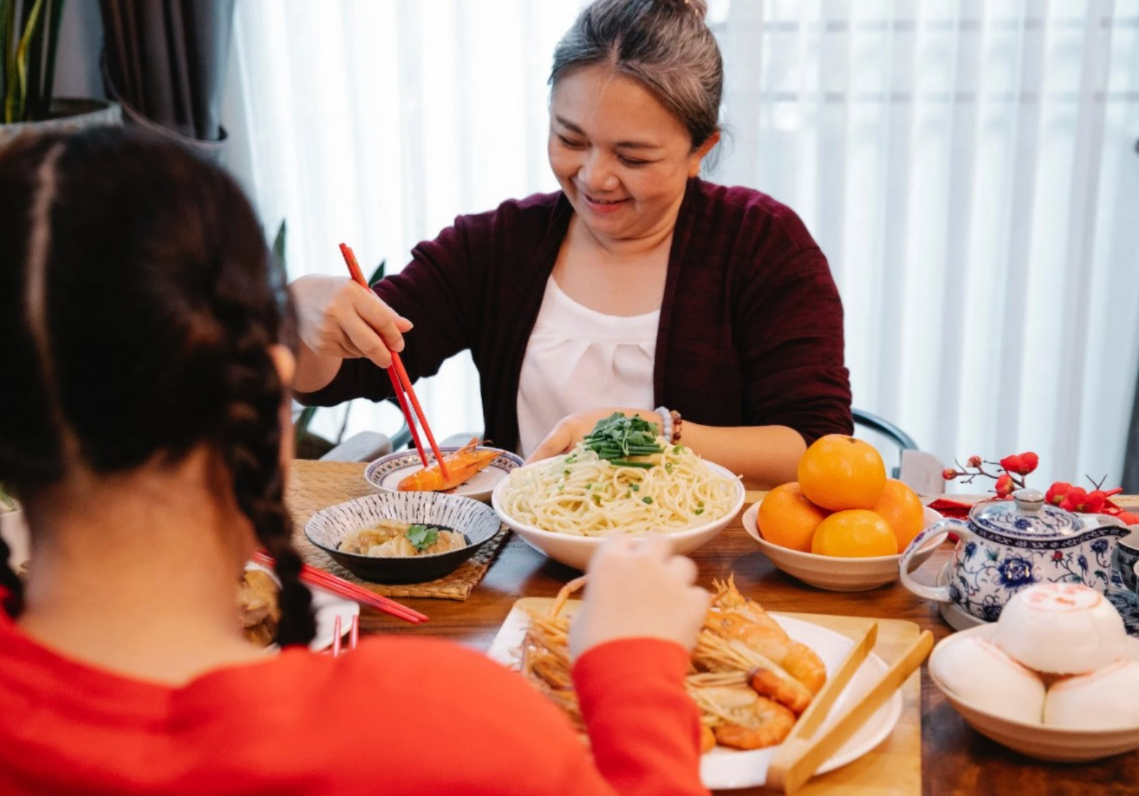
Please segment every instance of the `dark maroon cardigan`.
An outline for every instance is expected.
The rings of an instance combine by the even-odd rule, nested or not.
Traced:
[[[655,352],[654,402],[678,410],[686,420],[714,426],[785,425],[800,432],[808,444],[825,433],[851,433],[849,374],[843,363],[843,318],[841,302],[825,258],[794,211],[761,193],[741,187],[727,188],[692,178],[688,184],[674,232]],[[412,379],[435,374],[446,359],[468,348],[479,371],[486,439],[513,451],[518,445],[517,394],[521,365],[549,276],[573,211],[561,192],[505,202],[495,211],[459,218],[435,240],[418,244],[406,269],[376,285],[376,293],[416,325],[407,336],[403,359]],[[392,395],[389,378],[367,360],[346,360],[334,380],[320,391],[296,396],[303,403],[328,406],[357,396],[378,400]],[[605,385],[597,385],[598,405],[605,405]]]

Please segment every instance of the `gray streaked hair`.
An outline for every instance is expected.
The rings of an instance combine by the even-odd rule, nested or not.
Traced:
[[[593,66],[605,66],[644,85],[688,130],[695,150],[719,129],[718,121],[723,85],[722,59],[716,40],[704,21],[707,8],[705,0],[596,0],[584,9],[556,47],[549,82],[552,87],[562,78],[577,70]]]

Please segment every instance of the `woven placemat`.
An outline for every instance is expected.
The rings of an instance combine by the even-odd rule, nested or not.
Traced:
[[[376,493],[364,478],[365,463],[355,463],[294,460],[289,470],[286,492],[286,501],[294,522],[294,544],[306,563],[323,569],[384,596],[465,600],[484,575],[510,533],[505,527],[455,571],[439,580],[416,584],[386,585],[362,580],[335,562],[323,551],[311,544],[304,535],[304,526],[316,512],[329,506]]]

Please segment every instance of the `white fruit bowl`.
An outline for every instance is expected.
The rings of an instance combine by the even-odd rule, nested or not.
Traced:
[[[767,542],[758,531],[757,523],[760,500],[746,511],[742,519],[744,529],[756,542],[764,553],[778,569],[814,587],[830,591],[849,592],[866,591],[881,587],[899,579],[899,563],[901,555],[854,558],[827,556],[797,551]],[[922,565],[939,546],[941,540],[935,537],[930,544],[918,551],[912,558],[911,571]],[[943,518],[936,510],[924,507],[924,522],[926,527]]]

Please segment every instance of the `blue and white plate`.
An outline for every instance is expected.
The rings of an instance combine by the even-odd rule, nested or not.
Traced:
[[[303,529],[308,540],[358,577],[368,581],[393,584],[426,582],[443,577],[455,570],[501,529],[498,517],[491,507],[467,497],[430,492],[383,492],[333,505],[315,513]],[[340,551],[340,544],[347,535],[358,530],[374,526],[382,520],[394,520],[448,529],[462,534],[466,543],[465,547],[447,552],[406,557],[382,558]]]
[[[508,451],[480,445],[478,450],[497,450],[499,455],[487,467],[466,482],[451,490],[446,490],[443,494],[455,494],[488,503],[494,487],[508,476],[511,471],[525,463],[521,457]],[[424,468],[416,450],[406,450],[391,453],[372,462],[365,469],[364,478],[373,486],[382,491],[397,492],[399,483],[406,477]],[[460,448],[451,446],[439,448],[444,456]],[[434,462],[432,451],[427,451],[429,462]]]

